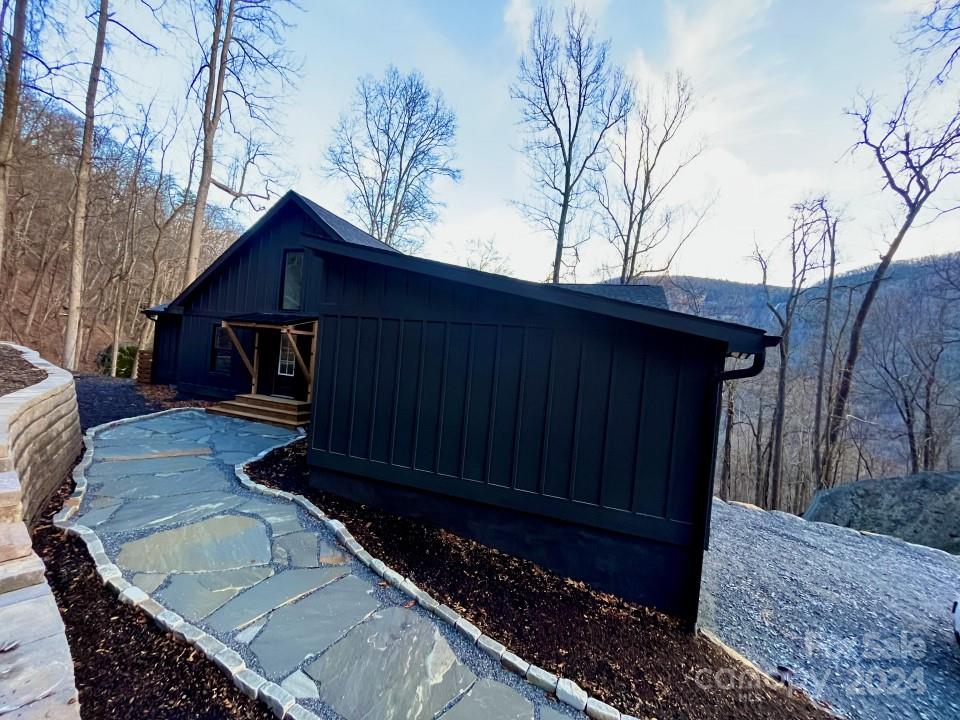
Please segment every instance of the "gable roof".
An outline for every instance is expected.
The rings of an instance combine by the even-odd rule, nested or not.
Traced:
[[[342,240],[350,243],[397,253],[396,249],[381,241],[344,219],[338,216],[311,200],[291,190],[288,194],[293,194],[319,219]]]
[[[328,231],[332,238],[336,241],[398,254],[396,250],[357,227],[293,190],[289,190],[255,223],[243,233],[175,298],[168,303],[167,307],[178,305],[222,265],[262,228],[269,224],[282,209],[292,204],[300,208],[313,220]]]
[[[285,207],[294,204],[327,233],[325,237],[307,235],[303,236],[304,246],[352,258],[549,303],[592,312],[725,343],[729,352],[756,355],[777,344],[779,338],[767,335],[765,330],[669,310],[665,302],[637,302],[642,293],[653,299],[652,290],[625,290],[621,288],[647,288],[651,286],[556,285],[532,282],[403,254],[291,189],[285,194],[161,312],[170,312],[228,260]]]
[[[593,294],[615,300],[650,306],[662,309],[669,310],[669,306],[665,292],[661,286],[648,284],[626,284],[604,283],[589,284],[583,283],[564,283],[559,286],[574,291]]]

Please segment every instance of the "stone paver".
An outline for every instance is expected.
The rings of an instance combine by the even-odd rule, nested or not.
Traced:
[[[204,618],[247,588],[252,586],[272,575],[274,571],[268,564],[222,571],[191,574],[176,574],[168,585],[158,596],[160,601],[190,620],[198,620]]]
[[[442,716],[446,720],[512,720],[534,720],[534,705],[514,690],[489,679],[484,679],[477,682],[462,700]]]
[[[576,717],[573,713],[521,679],[528,665],[486,636],[477,644],[481,631],[450,610],[450,625],[437,615],[414,607],[411,597],[427,609],[437,605],[412,584],[362,552],[340,524],[331,528],[316,519],[312,505],[254,492],[238,482],[233,467],[271,447],[291,441],[297,435],[281,428],[188,410],[145,417],[96,432],[84,499],[72,521],[125,602],[134,602],[162,627],[194,643],[232,676],[235,685],[286,718],[339,717],[344,720],[487,719],[524,720]],[[389,588],[380,576],[393,578]]]
[[[138,572],[194,572],[232,569],[267,563],[270,559],[270,547],[265,526],[254,518],[224,515],[164,531],[125,543],[121,548],[117,561],[121,567]]]
[[[347,718],[381,718],[387,720],[414,718],[430,718],[468,688],[477,677],[458,660],[436,626],[407,609],[391,607],[375,615],[373,619],[354,628],[344,639],[307,667],[306,672],[318,682],[321,698]]]
[[[348,573],[345,569],[320,568],[292,570],[274,575],[227,603],[207,619],[207,623],[217,632],[230,632],[241,629],[269,612],[320,588]]]
[[[273,613],[263,629],[250,645],[268,678],[274,678],[285,675],[300,665],[307,655],[322,652],[378,607],[378,602],[373,596],[369,584],[351,575],[333,584],[321,592],[314,593]]]

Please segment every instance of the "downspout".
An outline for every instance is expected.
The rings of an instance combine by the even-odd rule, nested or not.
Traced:
[[[778,336],[765,335],[762,339],[763,346],[763,350],[753,354],[753,363],[749,367],[723,371],[716,376],[717,383],[721,383],[730,380],[754,377],[760,374],[764,370],[766,359],[766,349],[776,347],[782,339]]]
[[[745,368],[734,369],[720,372],[715,377],[718,390],[716,397],[714,436],[711,443],[710,478],[706,514],[706,523],[703,546],[705,551],[709,549],[710,527],[712,519],[712,504],[716,458],[716,434],[719,430],[720,398],[722,394],[722,384],[726,381],[759,376],[765,367],[766,361],[766,349],[778,346],[782,337],[776,336],[764,335],[762,339],[763,349],[753,354],[753,361],[751,365]]]

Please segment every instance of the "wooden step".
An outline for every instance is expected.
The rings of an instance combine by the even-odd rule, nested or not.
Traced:
[[[274,409],[296,410],[309,412],[310,404],[306,401],[256,394],[239,394],[234,398],[234,402]]]
[[[301,409],[287,408],[272,408],[251,404],[237,400],[219,402],[214,406],[223,409],[252,413],[284,421],[295,421],[300,423],[309,422],[310,417],[309,406]]]
[[[267,416],[253,408],[244,409],[225,407],[220,404],[206,407],[206,411],[213,414],[234,417],[292,428],[309,424],[306,420],[302,421],[295,418],[287,419],[281,419]]]

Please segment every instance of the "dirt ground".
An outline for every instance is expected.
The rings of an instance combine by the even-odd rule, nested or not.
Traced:
[[[593,695],[637,717],[664,720],[753,720],[780,718],[810,720],[834,717],[811,704],[806,696],[792,689],[768,687],[757,674],[736,662],[703,636],[684,633],[677,621],[643,607],[590,589],[584,584],[550,573],[534,564],[430,526],[308,488],[304,441],[276,451],[247,468],[252,478],[261,483],[306,495],[332,516],[343,521],[361,545],[441,601],[447,603],[526,660],[576,681]]]

